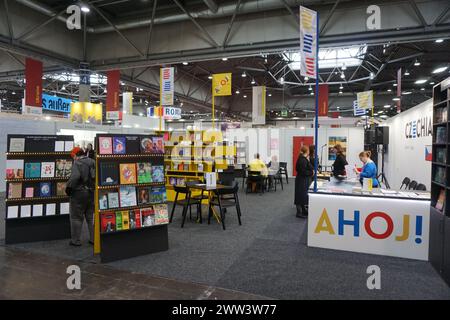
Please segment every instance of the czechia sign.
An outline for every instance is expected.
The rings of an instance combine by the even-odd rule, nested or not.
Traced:
[[[423,137],[432,135],[432,121],[431,117],[427,116],[415,120],[407,122],[405,126],[405,135],[406,139],[410,139]]]
[[[71,108],[70,105],[73,101],[71,99],[61,98],[63,97],[54,96],[46,94],[42,94],[42,107],[45,111],[46,110],[65,113],[70,113]]]

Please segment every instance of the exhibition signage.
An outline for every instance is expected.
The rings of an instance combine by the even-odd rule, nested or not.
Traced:
[[[98,125],[102,125],[102,119],[103,109],[102,104],[97,104],[86,102],[72,102],[71,107],[70,116],[71,122],[80,123],[78,124],[87,123]]]
[[[148,107],[147,110],[147,117],[161,117],[166,120],[170,120],[181,119],[181,116],[182,112],[181,108],[171,107]]]
[[[26,81],[25,98],[25,106],[30,107],[37,110],[30,110],[30,113],[42,113],[42,86],[43,66],[42,62],[30,58],[26,58],[25,65],[25,77]]]
[[[120,104],[119,100],[120,86],[120,70],[112,70],[107,72],[107,86],[106,109],[106,120],[120,120]]]
[[[317,48],[317,12],[304,7],[300,6],[300,74],[303,76],[311,78],[316,79],[317,69],[316,71]]]
[[[46,94],[42,94],[42,109],[52,111],[66,113],[70,113],[71,108],[70,107],[70,106],[73,101],[70,99],[60,97]]]
[[[410,200],[404,199],[350,196],[343,196],[328,194],[320,194],[314,193],[309,195],[310,199],[308,226],[308,246],[382,255],[422,260],[428,260],[429,235],[429,212],[430,202],[423,200]]]
[[[252,124],[259,125],[263,125],[265,124],[266,116],[266,87],[264,86],[253,86],[252,89]]]
[[[318,96],[319,102],[319,116],[325,116],[325,118],[328,114],[328,108],[329,92],[329,88],[328,84],[320,84],[319,87],[319,98]]]
[[[213,85],[213,95],[216,96],[227,96],[231,95],[231,78],[232,74],[230,73],[223,73],[221,74],[214,74],[212,79]]]
[[[123,98],[122,105],[123,113],[128,114],[132,114],[133,100],[133,93],[131,92],[124,92],[122,98]]]
[[[164,106],[166,105],[170,106],[174,104],[174,70],[173,66],[168,68],[161,68],[160,71],[160,104]]]
[[[371,91],[366,91],[357,93],[357,99],[358,107],[362,109],[372,109],[374,105],[373,102],[373,90],[369,90]]]
[[[368,110],[359,108],[358,104],[358,100],[354,100],[353,103],[354,112],[354,116],[361,116],[366,115],[367,111]]]

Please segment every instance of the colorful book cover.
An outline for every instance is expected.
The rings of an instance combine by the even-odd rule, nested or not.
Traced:
[[[7,160],[6,163],[6,179],[23,179],[24,175],[24,160]]]
[[[137,228],[136,223],[136,217],[134,211],[135,210],[131,210],[130,212],[129,210],[129,229],[135,229]]]
[[[42,162],[41,165],[41,178],[45,178],[54,177],[55,173],[55,163],[53,162]]]
[[[51,183],[47,182],[41,182],[39,186],[39,196],[42,197],[50,197],[51,195]]]
[[[164,182],[164,167],[162,166],[153,166],[152,169],[152,181],[155,182]]]
[[[138,191],[138,203],[139,205],[146,204],[150,203],[150,192],[149,188],[145,188],[139,188]]]
[[[66,178],[70,177],[72,169],[72,161],[64,159],[58,159],[60,160],[56,160],[55,176],[57,177],[61,177]]]
[[[151,163],[145,162],[140,162],[142,163],[137,163],[137,175],[138,183],[148,183],[152,182],[152,170]]]
[[[123,212],[119,211],[115,213],[116,219],[116,231],[118,231],[122,230],[122,213]]]
[[[120,189],[120,207],[126,207],[135,206],[137,205],[136,192],[136,188],[132,186],[121,186]]]
[[[144,137],[146,138],[142,138],[141,141],[140,146],[141,144],[141,152],[144,153],[154,153],[153,142],[151,138],[149,137]]]
[[[25,188],[25,197],[28,198],[33,198],[34,196],[34,188],[32,187],[29,187]]]
[[[125,137],[114,137],[113,140],[113,154],[125,154],[126,152],[126,141]]]
[[[41,176],[41,163],[25,163],[25,178],[40,178]]]
[[[156,153],[164,153],[164,144],[163,137],[155,136],[153,137],[152,138],[153,146],[155,154]]]
[[[151,203],[158,203],[167,202],[166,189],[165,187],[156,187],[158,188],[153,188],[150,194],[150,199]]]
[[[101,232],[104,233],[114,232],[116,229],[116,217],[115,213],[111,212],[107,212],[109,213],[102,213],[101,216]]]
[[[14,198],[22,198],[22,183],[9,183],[8,188],[8,194],[7,198],[9,199]]]
[[[106,191],[100,191],[98,197],[99,205],[99,209],[102,210],[107,210],[108,208],[108,192]]]
[[[122,230],[126,230],[130,229],[129,212],[127,211],[122,211]]]
[[[155,225],[155,212],[153,208],[154,207],[147,207],[149,208],[141,209],[141,213],[142,225],[144,227],[151,226]]]
[[[110,137],[99,137],[99,154],[112,154],[113,152],[112,138]]]
[[[57,182],[56,185],[56,195],[59,196],[66,196],[66,182]]]
[[[142,220],[141,213],[140,209],[136,209],[135,208],[134,213],[136,228],[141,228],[142,226]]]
[[[108,204],[109,208],[118,208],[119,206],[119,193],[117,192],[109,192],[108,195]]]
[[[166,204],[159,204],[154,206],[155,216],[155,224],[165,224],[169,223],[168,213],[168,209]]]
[[[136,164],[134,163],[121,163],[120,166],[120,184],[135,184],[137,180],[136,177]]]
[[[100,165],[100,185],[102,186],[115,185],[119,184],[119,175],[117,163],[111,162],[101,162]]]

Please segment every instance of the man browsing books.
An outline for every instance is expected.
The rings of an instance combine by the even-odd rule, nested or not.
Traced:
[[[90,239],[88,243],[93,244],[94,199],[95,175],[95,161],[86,156],[81,148],[76,147],[72,150],[71,155],[74,160],[71,174],[67,183],[66,192],[70,197],[70,210],[71,232],[71,238],[70,245],[77,246],[81,246],[81,233],[84,219],[86,220],[88,227]]]

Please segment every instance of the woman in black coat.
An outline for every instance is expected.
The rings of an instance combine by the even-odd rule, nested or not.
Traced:
[[[311,179],[315,170],[308,159],[309,151],[308,147],[304,146],[300,149],[300,154],[297,160],[296,164],[296,168],[297,174],[295,182],[295,203],[297,210],[296,217],[307,217],[308,214],[306,206],[308,205],[308,191],[311,183]]]
[[[343,149],[341,145],[338,144],[334,146],[334,148],[336,152],[336,157],[335,161],[333,165],[333,176],[346,176],[346,172],[345,167],[348,163],[344,154]]]

